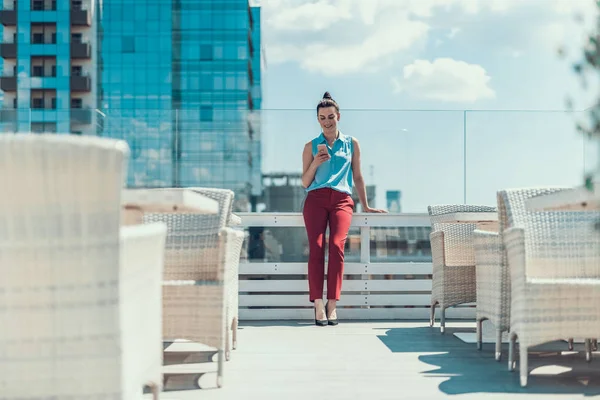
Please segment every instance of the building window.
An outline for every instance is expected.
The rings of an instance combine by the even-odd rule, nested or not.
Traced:
[[[248,58],[247,47],[244,45],[240,46],[238,46],[238,59],[240,60],[244,60]]]
[[[57,40],[57,35],[55,32],[51,34],[51,44],[56,44]]]
[[[82,8],[82,1],[80,0],[73,0],[71,4],[72,4],[72,9],[77,10],[81,10]]]
[[[51,105],[52,109],[56,109],[57,107],[57,101],[56,97],[53,97],[51,100]]]
[[[125,53],[134,53],[135,51],[135,38],[132,36],[123,36],[122,39],[122,52]]]
[[[42,77],[44,72],[44,70],[43,66],[33,66],[32,75],[32,76],[37,77]]]
[[[33,98],[32,101],[32,108],[37,109],[41,109],[44,107],[43,103],[43,99],[41,98]]]
[[[205,122],[209,122],[213,121],[213,111],[212,106],[201,106],[200,111],[200,117],[201,121]]]
[[[200,89],[203,91],[211,91],[214,89],[213,84],[213,78],[212,74],[208,73],[203,73],[201,76],[200,85]]]
[[[43,133],[44,131],[44,124],[42,123],[31,123],[31,131],[34,133]]]
[[[57,69],[56,70],[56,65],[52,65],[51,68],[51,75],[52,77],[56,77]]]
[[[82,66],[72,66],[71,69],[71,75],[74,76],[81,76],[83,75]]]
[[[32,38],[32,43],[35,44],[43,44],[44,42],[44,34],[42,33],[33,33]]]
[[[71,36],[71,41],[74,43],[82,43],[83,38],[82,33],[72,33]]]
[[[42,0],[34,0],[32,6],[32,10],[35,11],[43,11],[44,9],[44,1]]]
[[[208,60],[212,60],[213,58],[213,49],[212,45],[208,44],[202,44],[200,47],[200,59],[205,61]]]
[[[76,109],[81,109],[83,106],[82,99],[80,98],[72,98],[71,101],[71,108]]]

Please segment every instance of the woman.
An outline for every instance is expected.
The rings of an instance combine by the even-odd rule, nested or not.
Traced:
[[[317,117],[322,130],[320,135],[305,145],[303,153],[303,165],[302,184],[307,190],[303,213],[309,244],[308,278],[309,284],[309,300],[314,303],[315,315],[315,324],[319,326],[337,325],[336,303],[340,297],[343,276],[344,246],[352,219],[354,203],[351,197],[354,182],[364,212],[373,212],[380,213],[385,211],[368,207],[365,185],[360,166],[360,145],[354,137],[343,135],[337,128],[341,116],[339,106],[327,91],[317,106]],[[327,283],[327,304],[323,304],[324,266],[325,251],[324,246],[324,238],[328,224],[330,229]]]

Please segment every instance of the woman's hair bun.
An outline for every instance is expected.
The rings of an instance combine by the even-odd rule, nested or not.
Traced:
[[[328,91],[324,93],[323,98],[324,99],[332,99],[332,96],[331,95]]]

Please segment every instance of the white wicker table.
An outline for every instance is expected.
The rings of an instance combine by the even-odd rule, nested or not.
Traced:
[[[457,212],[436,216],[436,223],[477,223],[477,229],[483,230],[498,231],[498,214],[495,212]]]
[[[583,187],[578,187],[571,190],[560,191],[550,194],[542,195],[530,198],[527,202],[526,205],[529,210],[546,211],[568,211],[596,211],[600,210],[600,190],[597,186],[595,191],[590,191]]]
[[[218,202],[191,190],[180,188],[168,188],[166,189],[125,189],[122,194],[123,218],[123,225],[129,225],[142,223],[143,213],[163,213],[168,212],[173,213],[216,214],[218,213]]]
[[[450,213],[436,217],[437,219],[437,223],[475,223],[478,230],[498,231],[498,214],[495,212],[459,212],[455,213]],[[482,325],[482,338],[484,343],[494,343],[496,333],[495,329],[487,319]],[[455,333],[454,336],[467,343],[476,343],[476,332],[462,332],[460,333]]]

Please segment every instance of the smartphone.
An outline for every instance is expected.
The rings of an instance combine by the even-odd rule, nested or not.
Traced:
[[[316,147],[318,147],[318,153],[328,153],[326,144],[320,144]]]

